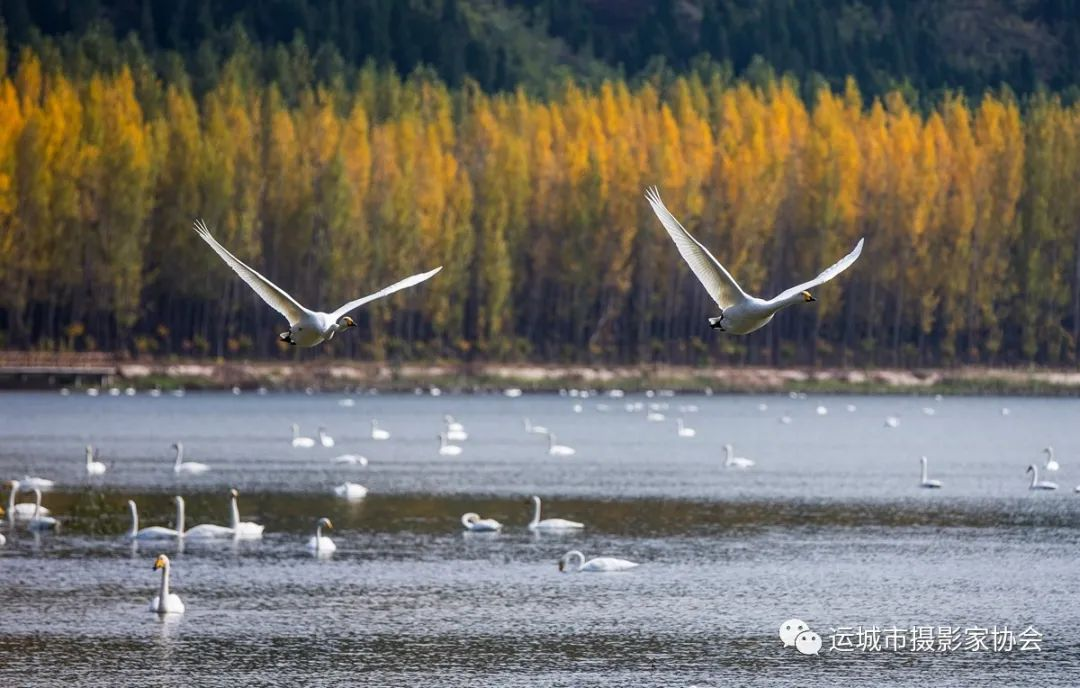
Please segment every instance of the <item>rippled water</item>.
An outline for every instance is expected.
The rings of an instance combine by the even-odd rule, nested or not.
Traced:
[[[1080,537],[1080,437],[1075,431],[1080,401],[1060,399],[702,397],[573,399],[555,396],[356,396],[347,408],[340,395],[206,394],[159,398],[40,394],[0,394],[0,478],[40,475],[59,481],[44,501],[63,522],[60,532],[36,537],[19,528],[0,549],[0,685],[40,685],[544,685],[1075,685],[1080,671],[1080,642],[1076,630]],[[996,626],[1042,633],[1042,652],[829,652],[828,634],[837,627]],[[187,524],[227,522],[226,489],[239,487],[243,516],[268,526],[262,542],[133,547],[123,539],[129,497],[139,503],[142,525],[171,525],[173,493],[187,499]],[[145,608],[160,578],[150,567],[159,550],[173,558],[173,587],[188,606],[184,616],[162,622]],[[555,562],[567,549],[631,559],[643,565],[620,574],[559,574]],[[530,493],[544,496],[547,515],[585,521],[584,533],[540,536],[526,531]],[[788,617],[802,618],[827,641],[820,656],[804,656],[780,643],[776,628]],[[1058,450],[1057,492],[1030,493],[1024,469],[1048,443]],[[443,413],[453,413],[471,434],[462,457],[439,457],[436,437]],[[319,516],[332,518],[337,551],[331,559],[314,560],[303,547]],[[578,449],[573,458],[548,457],[544,437],[524,434],[524,415],[557,431],[559,442]],[[337,448],[292,449],[289,442],[292,421],[310,435],[322,424],[337,440]],[[199,478],[174,479],[170,443],[213,469]],[[458,517],[467,510],[503,521],[506,530],[494,535],[462,533]],[[82,475],[83,444],[93,442],[111,469],[92,483]],[[369,498],[352,504],[330,496],[330,487],[347,478],[371,488]],[[750,471],[723,470],[720,447],[729,442],[758,465]],[[919,456],[925,453],[944,490],[919,490]],[[625,402],[666,403],[664,423],[624,409]],[[365,454],[369,467],[336,467],[329,460],[342,452]],[[677,438],[672,417],[681,414],[698,437]],[[393,433],[389,442],[371,441],[369,419]]]

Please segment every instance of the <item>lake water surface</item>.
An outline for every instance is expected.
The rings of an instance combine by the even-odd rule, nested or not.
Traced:
[[[104,686],[367,685],[377,686],[1076,685],[1080,680],[1080,493],[1080,401],[1071,399],[731,396],[609,397],[243,394],[207,393],[92,397],[76,392],[0,394],[0,479],[42,476],[58,481],[43,501],[61,521],[60,532],[38,535],[3,526],[8,542],[0,551],[0,684]],[[129,544],[126,501],[136,499],[142,526],[173,524],[172,494],[186,497],[186,524],[227,523],[227,489],[238,487],[243,518],[266,524],[266,537],[256,542]],[[937,651],[831,649],[839,630],[957,628],[960,648]],[[146,610],[160,578],[150,567],[159,551],[171,556],[173,587],[188,607],[184,616],[162,620]],[[560,574],[555,563],[569,549],[636,560],[640,567],[618,574]],[[1039,633],[1041,650],[971,651],[962,641],[993,627]],[[527,530],[532,493],[544,497],[545,515],[586,522],[580,534],[536,535]],[[819,656],[805,656],[780,641],[776,630],[789,617],[801,618],[824,639]],[[1030,492],[1024,469],[1053,444],[1062,469],[1039,477],[1061,483],[1057,492]],[[437,437],[445,413],[452,413],[470,434],[460,457],[439,456]],[[303,546],[321,516],[332,519],[337,550],[330,559],[314,559]],[[176,479],[169,445],[181,440],[187,457],[212,466],[202,477]],[[578,451],[572,458],[548,456],[546,438],[523,431],[526,415]],[[459,518],[467,510],[498,519],[506,526],[499,534],[463,533]],[[308,436],[324,425],[337,447],[292,448],[293,422]],[[110,469],[101,479],[84,477],[83,445],[93,443]],[[365,484],[372,492],[359,503],[337,499],[330,488],[346,480]],[[725,443],[757,464],[744,472],[722,467]],[[918,488],[921,454],[943,490]],[[330,459],[345,452],[365,455],[368,467],[333,465]],[[664,421],[646,421],[648,404],[666,404]],[[386,442],[369,438],[372,418],[392,434]],[[698,432],[693,439],[676,435],[677,415]]]

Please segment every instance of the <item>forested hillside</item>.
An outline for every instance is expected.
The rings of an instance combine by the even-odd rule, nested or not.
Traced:
[[[164,2],[9,2],[2,7],[10,38],[0,53],[10,68],[0,82],[0,347],[238,356],[293,356],[275,341],[283,324],[193,235],[192,218],[203,216],[224,244],[305,302],[328,307],[440,263],[447,268],[431,282],[360,311],[360,327],[314,353],[363,358],[711,363],[740,361],[825,364],[1076,363],[1080,329],[1080,107],[1049,91],[1019,96],[1007,90],[926,94],[873,80],[864,92],[857,79],[805,81],[782,78],[760,60],[742,77],[720,62],[670,54],[670,67],[619,77],[622,27],[595,18],[611,8],[600,2],[534,3],[529,8],[493,2],[188,3],[182,18]],[[714,310],[641,196],[656,183],[669,207],[751,290],[769,295],[833,262],[865,235],[867,251],[852,270],[818,291],[819,302],[785,311],[771,326],[748,337],[726,337],[707,328]],[[495,52],[465,51],[460,73],[430,54],[440,43],[391,39],[381,57],[365,37],[353,53],[337,49],[350,23],[338,15],[336,38],[285,32],[290,7],[297,27],[331,8],[386,8],[408,26],[419,17],[460,16],[468,39]],[[721,3],[636,3],[646,18],[667,7],[682,28],[687,8],[721,8]],[[469,79],[481,53],[495,65],[493,80]],[[407,72],[406,44],[433,66]],[[486,40],[485,25],[505,28],[504,43]],[[532,53],[519,47],[523,36],[539,36]],[[1062,33],[1062,18],[1037,21]]]

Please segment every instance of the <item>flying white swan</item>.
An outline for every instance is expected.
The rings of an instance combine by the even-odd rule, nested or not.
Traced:
[[[318,433],[319,441],[323,447],[331,448],[335,446],[335,442],[333,438],[327,434],[324,427],[318,427]]]
[[[534,425],[531,423],[529,418],[524,418],[524,426],[526,433],[539,434],[543,435],[548,433],[548,429],[543,426]]]
[[[378,428],[378,421],[372,418],[371,423],[371,438],[374,440],[386,440],[390,439],[390,432],[384,429]]]
[[[440,433],[438,437],[440,442],[439,451],[438,449],[440,455],[449,456],[456,456],[462,453],[462,447],[455,445],[448,444],[448,439],[446,433]]]
[[[576,454],[576,450],[570,446],[557,444],[556,435],[552,432],[548,431],[547,435],[549,440],[548,454],[554,456],[571,456]]]
[[[677,433],[679,437],[685,437],[687,438],[696,436],[696,431],[692,428],[685,426],[683,419],[681,418],[677,418]]]
[[[600,557],[587,560],[580,551],[574,550],[566,553],[558,562],[559,572],[617,572],[632,569],[640,564],[623,559],[608,557]]]
[[[155,561],[153,570],[161,569],[162,573],[159,592],[150,603],[149,611],[161,614],[182,614],[185,610],[185,606],[179,596],[170,592],[169,582],[170,572],[170,560],[166,555],[160,554]]]
[[[1038,480],[1038,470],[1036,464],[1031,464],[1026,470],[1025,472],[1032,472],[1032,481],[1029,487],[1030,490],[1057,490],[1058,486],[1056,483],[1048,481],[1042,481]]]
[[[926,456],[922,456],[920,459],[921,465],[921,477],[920,488],[937,489],[942,487],[942,483],[938,480],[934,479],[928,479],[928,470],[927,463],[928,461]]]
[[[330,459],[331,463],[342,465],[353,465],[368,466],[368,459],[362,455],[352,454],[344,454]]]
[[[534,512],[532,520],[528,525],[528,529],[536,531],[556,531],[575,530],[584,528],[584,524],[559,518],[550,518],[541,520],[541,499],[537,496],[532,496],[532,500],[534,505]]]
[[[1059,465],[1054,456],[1054,451],[1051,446],[1047,446],[1043,451],[1047,456],[1044,469],[1049,472],[1054,472],[1059,470]]]
[[[368,493],[368,488],[360,484],[348,481],[333,488],[334,494],[338,497],[348,500],[357,500],[366,497]]]
[[[96,476],[104,474],[107,469],[106,465],[104,463],[95,460],[94,449],[91,445],[86,445],[85,452],[85,468],[88,476]]]
[[[254,522],[244,522],[240,520],[240,515],[238,505],[238,492],[235,488],[230,490],[230,528],[235,539],[261,539],[265,526]]]
[[[53,529],[57,527],[58,523],[56,518],[41,513],[42,509],[41,505],[42,495],[41,490],[36,488],[33,490],[35,497],[35,511],[33,515],[26,524],[29,530],[40,531]]]
[[[280,334],[279,339],[293,345],[312,347],[331,339],[336,334],[356,325],[348,313],[371,301],[387,296],[402,289],[418,284],[432,277],[441,270],[441,266],[428,272],[413,275],[368,296],[348,302],[332,313],[312,311],[304,307],[284,291],[238,259],[213,238],[203,220],[196,220],[194,225],[197,233],[264,301],[287,319],[289,323],[289,330]]]
[[[228,527],[212,524],[200,524],[184,531],[182,536],[187,540],[214,540],[231,539],[235,537],[235,533],[233,529]],[[231,509],[232,492],[230,490],[230,507]]]
[[[749,468],[756,464],[753,460],[743,457],[734,456],[733,449],[733,445],[729,444],[724,444],[725,458],[725,467],[742,469]]]
[[[322,535],[322,529],[324,526],[329,529],[333,528],[331,521],[324,517],[317,522],[316,531],[315,535],[309,538],[307,545],[308,549],[318,556],[323,555],[328,555],[336,550],[336,545],[330,538]]]
[[[461,522],[467,531],[476,532],[491,532],[501,530],[502,524],[494,519],[481,519],[478,514],[471,512],[462,515]]]
[[[132,524],[130,529],[126,535],[127,539],[138,540],[155,540],[174,539],[182,536],[182,531],[159,526],[155,526],[139,529],[138,513],[136,503],[129,499],[128,503]],[[183,521],[183,504],[178,496],[175,500],[177,511],[176,522],[179,528]]]
[[[176,454],[173,469],[175,474],[180,475],[199,475],[209,470],[209,466],[205,463],[189,461],[183,461],[183,446],[182,442],[178,442],[171,446],[176,450]]]
[[[294,423],[291,427],[293,436],[291,443],[294,448],[309,448],[314,447],[315,441],[313,438],[300,435],[299,425]]]
[[[10,490],[7,508],[7,517],[10,525],[13,529],[16,522],[28,522],[37,513],[44,516],[50,515],[51,511],[44,507],[39,507],[32,503],[26,502],[18,503],[14,502],[18,493],[22,488],[22,481],[12,480],[8,482]]]
[[[746,294],[724,267],[695,239],[686,230],[666,208],[654,186],[647,190],[645,195],[655,213],[674,242],[680,254],[720,309],[720,317],[708,318],[711,327],[733,334],[748,334],[768,324],[779,310],[803,301],[808,302],[816,300],[808,290],[831,280],[852,265],[860,257],[864,239],[860,239],[853,251],[809,281],[788,289],[770,300],[765,300]]]

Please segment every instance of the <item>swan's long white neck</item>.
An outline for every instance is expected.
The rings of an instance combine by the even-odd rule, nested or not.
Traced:
[[[541,511],[541,501],[539,497],[533,496],[534,508],[534,515],[530,525],[533,526],[537,525],[540,521]]]
[[[234,495],[230,495],[230,518],[231,522],[230,527],[234,530],[238,528],[240,520],[237,497]]]
[[[780,302],[774,305],[774,313],[784,308],[786,308],[799,303],[805,302],[805,298],[802,292],[798,292]]]
[[[39,489],[34,489],[35,497],[35,509],[33,514],[33,518],[36,519],[39,517],[41,507],[42,495]]]
[[[158,611],[162,611],[166,608],[169,589],[170,563],[166,562],[162,568],[162,572],[161,583],[159,593],[159,606]]]
[[[576,550],[568,552],[565,556],[567,568],[572,567],[576,570],[580,570],[585,561],[585,556],[579,551]],[[575,567],[572,563],[576,558],[577,562]]]
[[[556,437],[554,433],[548,433],[549,443],[549,449],[554,447],[556,443]]]
[[[86,465],[89,467],[93,460],[93,450],[92,446],[88,445],[87,444],[85,453],[86,457]]]
[[[733,448],[731,444],[726,444],[724,447],[725,457],[725,461],[729,463],[731,462],[733,454]]]
[[[181,465],[183,457],[183,447],[182,443],[177,443],[175,446],[176,452],[176,456],[174,466],[178,467]]]
[[[299,428],[297,424],[293,424],[292,427],[293,439],[297,439],[299,436]]]
[[[184,522],[185,520],[185,507],[183,497],[176,497],[176,529],[178,538],[184,536],[185,526]]]
[[[321,547],[322,533],[322,523],[318,523],[316,528],[315,545],[315,550],[316,552],[320,551]]]
[[[1054,451],[1052,447],[1047,447],[1044,451],[1047,455],[1046,464],[1048,464],[1054,460]]]
[[[131,528],[129,532],[129,537],[135,537],[138,532],[138,517],[136,504],[133,500],[129,500],[129,509],[132,521]]]
[[[921,472],[921,479],[923,483],[926,483],[928,479],[928,474],[927,461],[926,457],[921,457],[921,464],[922,465]]]
[[[440,444],[440,448],[445,448],[447,445],[447,438],[445,434],[441,433],[439,436]]]
[[[1032,473],[1032,479],[1031,486],[1034,487],[1038,484],[1038,476],[1037,467],[1033,464],[1028,467]]]
[[[8,517],[9,525],[12,529],[14,528],[15,510],[15,499],[19,486],[18,482],[13,481],[11,485],[11,491],[9,495],[8,506]]]

